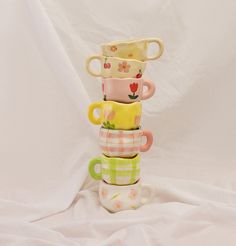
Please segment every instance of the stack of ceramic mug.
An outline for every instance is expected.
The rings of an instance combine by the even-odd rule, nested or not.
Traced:
[[[99,196],[101,204],[110,211],[115,212],[126,209],[134,209],[145,203],[151,199],[153,195],[153,189],[148,185],[141,184],[140,173],[140,152],[148,151],[152,144],[153,138],[151,131],[141,129],[142,106],[141,101],[149,98],[155,93],[155,85],[150,81],[142,78],[146,65],[145,61],[159,58],[163,51],[163,45],[160,39],[154,38],[148,39],[112,42],[101,46],[102,50],[102,55],[96,55],[89,58],[86,63],[87,71],[92,75],[98,77],[102,77],[102,83],[103,101],[92,103],[89,107],[88,116],[90,121],[94,124],[101,125],[99,136],[102,155],[91,160],[89,164],[89,173],[95,180],[100,180],[99,189]],[[158,44],[154,56],[148,57],[148,50],[151,43]],[[92,60],[99,60],[101,67],[100,71],[93,70],[91,64]],[[99,108],[99,113],[96,117],[95,110]],[[142,143],[144,137],[146,143]]]

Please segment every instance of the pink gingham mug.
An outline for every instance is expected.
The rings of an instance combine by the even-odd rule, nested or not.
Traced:
[[[102,127],[100,128],[99,139],[99,143],[102,153],[108,156],[113,157],[132,157],[139,153],[140,152],[145,152],[149,150],[152,145],[153,141],[153,136],[151,132],[149,131],[139,129],[135,130],[119,130],[107,129]],[[142,138],[145,137],[146,139],[146,143],[142,144]]]
[[[130,103],[147,99],[151,97],[154,93],[155,91],[155,87],[154,83],[148,80],[146,80],[142,78],[103,78],[102,83],[102,85],[104,100],[117,101],[117,102]]]

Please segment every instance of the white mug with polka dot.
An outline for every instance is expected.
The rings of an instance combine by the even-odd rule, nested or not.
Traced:
[[[139,179],[135,184],[129,185],[115,185],[109,184],[104,181],[100,181],[99,188],[99,197],[101,205],[109,211],[112,212],[116,212],[124,210],[136,209],[137,208],[144,204],[148,203],[149,202],[153,199],[155,190],[154,189],[151,185],[146,184],[142,184]]]

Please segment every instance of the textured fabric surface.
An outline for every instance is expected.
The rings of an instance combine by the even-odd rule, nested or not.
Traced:
[[[205,245],[210,246],[235,245],[236,239],[236,111],[235,89],[236,67],[236,2],[232,0],[208,0],[204,1],[184,0],[180,1],[168,0],[127,1],[57,0],[0,0],[0,152],[0,245],[70,245],[156,245],[173,246]],[[87,118],[87,108],[91,102],[102,100],[101,79],[90,76],[85,70],[85,60],[88,56],[101,53],[99,43],[141,37],[161,37],[165,45],[163,56],[158,60],[148,62],[144,77],[153,81],[157,88],[155,96],[143,102],[142,128],[152,131],[154,138],[153,147],[146,153],[142,153],[141,169],[142,181],[155,186],[155,198],[153,202],[133,211],[127,211],[111,214],[101,207],[98,200],[98,183],[89,178],[87,168],[89,160],[100,153],[99,146],[99,127],[91,124]]]

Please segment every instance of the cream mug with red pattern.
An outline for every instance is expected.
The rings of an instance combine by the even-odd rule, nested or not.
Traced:
[[[155,91],[155,87],[154,83],[148,80],[144,80],[143,78],[103,78],[102,83],[102,85],[104,100],[117,101],[117,102],[130,103],[147,99],[151,97],[154,93]]]
[[[146,203],[151,202],[151,201],[154,197],[155,193],[155,188],[150,185],[146,184],[142,184],[140,180],[135,183],[130,185],[121,185],[121,186],[109,184],[104,181],[100,181],[99,188],[99,198],[100,202],[104,208],[111,212],[116,212],[124,210],[135,209]]]
[[[139,129],[135,130],[119,130],[107,129],[102,127],[100,128],[99,139],[99,143],[101,150],[103,154],[112,157],[132,157],[139,153],[140,152],[145,152],[149,150],[152,145],[153,141],[153,136],[151,132],[149,131]],[[142,139],[144,138],[146,139],[145,143],[142,144]]]
[[[89,73],[93,76],[98,77],[106,77],[125,78],[141,78],[146,66],[146,63],[144,62],[133,59],[124,59],[116,57],[109,57],[97,55],[88,58],[86,62],[86,68],[88,72]],[[101,64],[100,68],[101,69],[96,71],[91,68],[91,63],[94,60],[98,60]]]
[[[106,44],[102,44],[101,47],[103,55],[107,56],[124,58],[129,59],[135,59],[143,61],[149,60],[153,60],[157,59],[162,55],[164,48],[163,41],[158,38],[150,38],[146,39],[137,39],[133,40],[115,41]],[[152,56],[148,56],[148,53],[149,45],[153,43],[154,45],[155,43],[157,48],[155,52]]]

